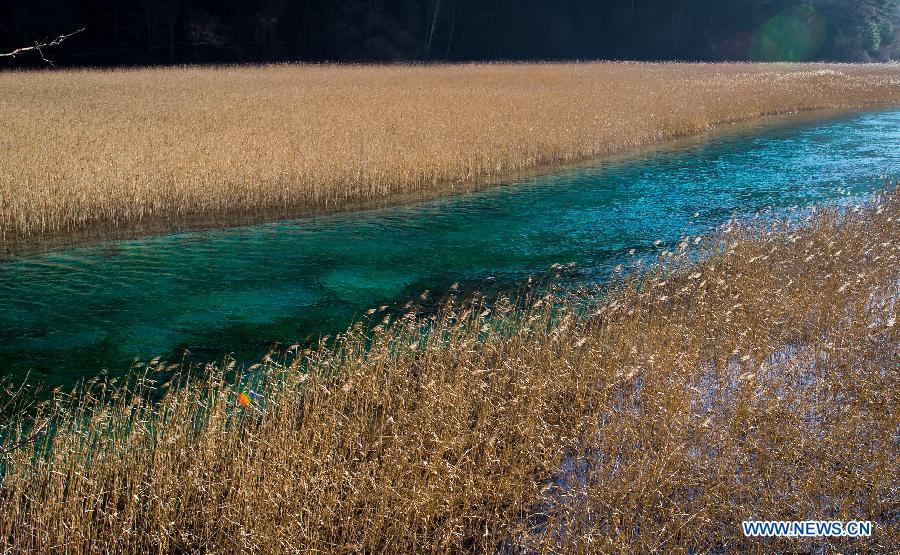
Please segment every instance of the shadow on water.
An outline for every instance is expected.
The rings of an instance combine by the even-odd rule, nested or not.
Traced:
[[[635,250],[636,254],[656,252],[655,240],[671,246],[684,236],[703,234],[734,215],[750,215],[766,207],[784,208],[858,197],[900,176],[900,109],[693,138],[584,167],[520,180],[515,187],[501,187],[398,206],[230,228],[106,242],[0,260],[0,375],[14,378],[26,375],[50,385],[69,385],[106,367],[112,375],[126,371],[134,359],[147,360],[157,355],[179,361],[185,352],[194,361],[217,360],[230,351],[241,361],[256,361],[275,342],[288,345],[343,330],[372,306],[400,307],[430,289],[435,304],[451,289],[461,296],[473,291],[492,292],[515,289],[530,277],[545,278],[553,264],[575,264],[562,274],[564,283],[575,286],[601,282]]]

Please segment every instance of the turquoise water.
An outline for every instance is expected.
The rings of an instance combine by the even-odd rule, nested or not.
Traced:
[[[323,333],[343,330],[369,307],[403,304],[425,290],[446,291],[456,282],[464,290],[511,287],[530,276],[542,276],[553,263],[576,263],[567,279],[576,283],[602,280],[632,249],[651,253],[655,239],[672,244],[685,234],[699,234],[735,215],[747,215],[765,207],[804,205],[865,193],[900,175],[900,109],[810,123],[789,123],[715,134],[611,160],[594,167],[570,170],[468,195],[382,209],[233,228],[109,242],[0,261],[0,376],[23,376],[52,385],[66,385],[105,368],[116,374],[127,369],[135,358],[145,361],[155,356],[180,360],[187,350],[194,361],[217,360],[228,351],[245,360],[256,360],[272,343],[292,344]]]

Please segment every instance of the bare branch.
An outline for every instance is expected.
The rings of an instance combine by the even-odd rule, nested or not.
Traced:
[[[46,57],[44,53],[44,49],[57,46],[72,36],[84,31],[87,28],[82,28],[70,33],[60,35],[52,40],[46,39],[42,41],[36,41],[33,46],[24,47],[5,53],[0,53],[0,58],[5,57],[15,58],[19,55],[30,52],[35,51],[39,54],[42,60],[52,66],[54,66],[53,62]]]

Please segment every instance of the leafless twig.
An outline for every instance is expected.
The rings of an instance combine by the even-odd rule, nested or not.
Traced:
[[[62,34],[52,40],[46,39],[42,41],[36,41],[33,46],[24,47],[5,53],[0,53],[0,57],[7,57],[14,58],[20,55],[28,52],[35,51],[39,54],[42,60],[52,66],[54,66],[53,62],[46,57],[44,53],[44,49],[57,46],[69,38],[81,32],[85,31],[85,27],[67,34]]]

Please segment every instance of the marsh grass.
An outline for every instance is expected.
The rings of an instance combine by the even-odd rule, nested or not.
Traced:
[[[269,359],[243,373],[232,364],[207,369],[205,379],[176,378],[174,386],[156,380],[172,368],[159,367],[124,389],[101,382],[43,405],[35,417],[52,422],[52,433],[4,455],[0,499],[0,551],[5,553],[320,552],[725,552],[839,549],[887,553],[900,546],[897,445],[900,356],[896,303],[900,292],[900,194],[895,189],[864,205],[746,226],[732,223],[713,238],[688,238],[648,268],[620,275],[603,298],[536,296],[520,301],[450,303],[429,318],[399,317],[368,334],[353,330],[284,361]],[[740,521],[751,518],[873,520],[873,537],[856,540],[750,540],[741,536]],[[17,442],[16,429],[26,420],[7,420],[6,445]]]
[[[397,66],[282,66],[0,73],[0,247],[67,237],[161,229],[194,223],[225,225],[258,217],[279,217],[390,201],[400,195],[458,191],[541,166],[581,161],[711,129],[715,126],[773,115],[818,109],[847,109],[900,100],[900,65],[670,64],[592,63],[588,64],[508,64],[419,67]]]

